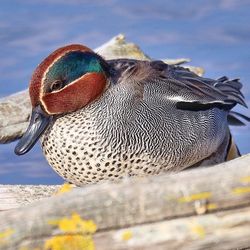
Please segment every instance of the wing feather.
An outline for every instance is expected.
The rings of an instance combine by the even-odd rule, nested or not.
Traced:
[[[146,82],[152,84],[156,84],[158,88],[161,88],[162,95],[164,95],[164,98],[175,102],[177,108],[179,109],[196,111],[217,108],[230,111],[237,104],[247,107],[244,97],[241,91],[242,85],[238,78],[231,80],[224,76],[216,80],[199,76],[189,70],[178,65],[168,65],[161,61],[140,61],[128,59],[117,59],[108,61],[111,67],[115,70],[116,82],[122,83],[126,83],[126,79],[131,79],[138,83],[142,84]],[[236,114],[230,115],[232,122],[236,124],[238,119]],[[139,70],[141,74],[137,74]]]

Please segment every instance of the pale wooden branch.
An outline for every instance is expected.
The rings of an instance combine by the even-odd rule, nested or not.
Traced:
[[[126,180],[120,183],[106,183],[78,188],[66,194],[58,195],[35,202],[28,206],[6,211],[0,213],[0,232],[14,231],[1,249],[18,249],[22,246],[33,247],[41,247],[46,239],[59,233],[57,228],[47,222],[71,215],[75,212],[85,219],[92,219],[99,229],[93,238],[98,249],[135,249],[153,249],[149,246],[159,249],[204,249],[218,245],[218,249],[230,249],[234,247],[250,247],[250,154],[229,162],[213,167],[186,171],[176,174],[155,176],[146,178]],[[122,240],[117,236],[122,229],[132,230],[131,239]],[[105,245],[105,241],[110,247]]]
[[[38,186],[32,185],[0,185],[0,211],[16,208],[33,202],[44,198],[49,197],[56,193],[59,190],[60,186],[54,185],[36,185]]]
[[[20,138],[27,128],[28,124],[28,120],[31,112],[31,105],[28,90],[23,91],[19,92],[4,98],[0,98],[0,143],[7,143],[19,138]]]
[[[165,220],[160,222],[145,224],[123,229],[107,231],[108,232],[97,233],[94,237],[96,244],[96,249],[107,250],[119,250],[132,249],[155,250],[172,249],[185,250],[189,249],[196,250],[205,249],[203,250],[212,249],[224,250],[233,249],[249,249],[250,243],[250,207],[238,209],[199,216],[194,216],[169,220]],[[130,235],[129,239],[125,238],[126,233]]]

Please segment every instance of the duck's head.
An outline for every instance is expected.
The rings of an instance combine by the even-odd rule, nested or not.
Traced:
[[[75,111],[82,108],[100,96],[104,90],[107,83],[107,78],[109,74],[108,66],[105,60],[88,48],[82,45],[69,45],[58,49],[48,56],[42,62],[35,70],[32,76],[29,87],[29,91],[32,107],[32,113],[29,126],[27,130],[16,146],[15,152],[18,156],[26,153],[31,149],[47,127],[53,117]]]

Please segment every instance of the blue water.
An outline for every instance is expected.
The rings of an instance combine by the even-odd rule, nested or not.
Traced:
[[[218,77],[226,75],[232,78],[240,77],[244,85],[243,91],[247,100],[248,105],[250,105],[250,87],[249,83],[250,75],[250,1],[244,0],[179,1],[153,0],[142,1],[94,0],[11,0],[2,0],[0,6],[0,96],[4,96],[26,88],[33,70],[41,60],[53,50],[63,45],[71,43],[82,43],[92,48],[97,47],[119,33],[125,33],[128,40],[136,43],[149,55],[155,59],[185,57],[192,58],[192,65],[197,65],[205,68],[207,77]],[[22,157],[15,156],[13,152],[15,143],[0,146],[0,183],[52,184],[62,182],[61,178],[56,175],[46,162],[38,145],[28,154]],[[242,153],[250,153],[250,126],[242,128],[234,128],[233,133]],[[250,116],[249,109],[238,108],[239,110]]]

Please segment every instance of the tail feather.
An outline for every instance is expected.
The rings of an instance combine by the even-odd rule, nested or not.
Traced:
[[[240,118],[247,122],[250,122],[250,117],[247,116],[240,113],[234,111],[230,111],[228,117],[228,121],[229,125],[238,126],[243,126],[247,125],[242,121],[238,118]]]
[[[242,85],[242,83],[238,80],[240,79],[233,79],[231,80],[224,76],[216,80],[216,82],[212,85],[217,88],[227,95],[229,100],[234,101],[246,107],[247,109],[247,105],[244,99],[244,96],[241,91]]]
[[[207,78],[201,77],[190,71],[179,66],[175,66],[173,73],[174,78],[184,83],[185,87],[190,89],[193,93],[197,93],[198,100],[192,102],[192,107],[190,107],[190,100],[182,102],[179,108],[192,109],[195,105],[195,110],[207,108],[211,108],[213,106],[229,110],[233,108],[237,104],[247,107],[244,97],[241,91],[242,87],[242,83],[237,79],[229,79],[228,77],[224,76],[216,80],[211,79]],[[198,98],[203,95],[203,100]]]

